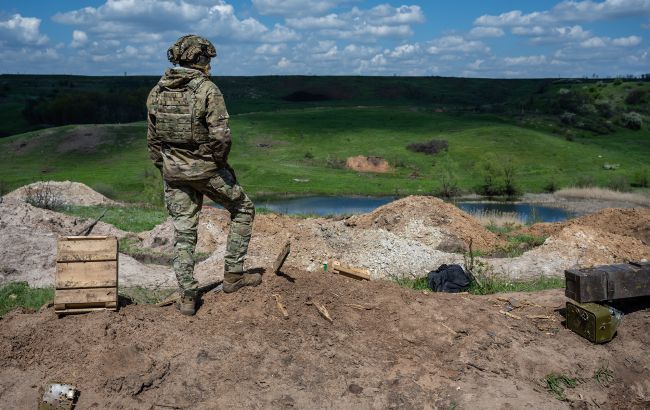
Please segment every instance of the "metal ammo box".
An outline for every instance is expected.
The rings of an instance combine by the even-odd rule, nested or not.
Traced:
[[[650,295],[650,262],[631,262],[629,263],[599,266],[579,269],[570,269],[565,271],[566,287],[564,295],[580,303],[605,301],[644,296]]]
[[[588,303],[582,304],[566,302],[566,323],[568,328],[593,343],[604,343],[612,340],[621,321],[622,317],[622,312],[606,305],[602,305],[594,303]]]

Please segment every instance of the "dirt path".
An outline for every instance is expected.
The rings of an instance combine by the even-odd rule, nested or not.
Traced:
[[[276,408],[455,408],[554,409],[577,408],[647,408],[650,404],[650,310],[636,310],[625,317],[617,337],[607,345],[593,345],[563,327],[559,311],[565,300],[560,291],[506,295],[518,307],[512,311],[520,320],[500,314],[506,303],[503,298],[414,292],[387,282],[359,282],[339,276],[290,270],[285,277],[266,275],[262,286],[229,295],[208,293],[196,317],[182,317],[173,307],[159,308],[149,305],[129,305],[117,313],[103,312],[57,319],[51,308],[32,314],[15,311],[0,319],[0,402],[8,409],[34,408],[40,387],[53,379],[74,384],[81,390],[79,408],[151,409]],[[566,389],[566,402],[557,399],[545,389],[544,378],[553,372],[581,380],[575,389]],[[613,379],[603,387],[592,376],[604,365],[613,372]],[[271,295],[279,294],[290,315],[283,320]],[[314,304],[322,302],[334,320],[331,324],[320,316]]]

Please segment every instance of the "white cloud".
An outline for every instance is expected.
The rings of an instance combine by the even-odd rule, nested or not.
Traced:
[[[458,35],[452,35],[446,36],[431,41],[430,44],[426,51],[431,54],[456,53],[490,52],[490,48],[480,41],[472,40],[467,40],[463,37]]]
[[[399,58],[410,56],[420,53],[420,45],[417,43],[413,44],[404,44],[396,47],[393,51],[389,53],[390,57]]]
[[[574,26],[554,27],[531,26],[529,27],[517,26],[512,29],[512,33],[519,36],[525,36],[530,37],[532,42],[540,44],[547,43],[558,43],[584,40],[592,36],[591,32],[583,29],[579,24]]]
[[[72,41],[69,45],[73,48],[77,48],[83,46],[87,43],[88,39],[88,38],[87,34],[83,31],[79,30],[74,30],[73,33],[72,37]]]
[[[0,20],[0,43],[8,43],[13,46],[32,45],[45,45],[48,41],[48,37],[40,33],[40,25],[41,21],[39,18],[31,17],[24,17],[19,14],[15,14],[6,20]]]
[[[486,27],[480,26],[478,27],[474,27],[469,33],[470,37],[475,38],[494,38],[501,37],[505,34],[503,30],[497,27]]]
[[[345,26],[346,22],[336,14],[327,14],[329,15],[316,17],[311,16],[299,18],[289,18],[285,21],[289,27],[300,29],[323,29],[340,28]]]
[[[635,36],[631,36],[627,37],[624,37],[612,39],[608,37],[593,37],[580,43],[580,46],[584,48],[602,48],[611,46],[618,47],[632,47],[640,44],[642,40],[641,37]]]
[[[278,55],[285,51],[287,47],[286,44],[263,44],[256,48],[255,53],[263,55]]]
[[[221,0],[215,0],[209,4],[203,3],[191,4],[181,0],[108,0],[97,8],[89,7],[57,14],[52,17],[55,22],[83,27],[86,32],[95,33],[106,38],[129,38],[135,41],[159,41],[164,38],[178,37],[180,33],[197,32],[205,36],[218,38],[224,40],[247,41],[261,41],[268,37],[277,42],[288,41],[288,37],[298,38],[293,31],[283,26],[277,25],[272,31],[255,18],[240,19],[236,16],[233,6]]]
[[[292,63],[285,57],[283,57],[277,62],[276,67],[283,69],[292,66]]]
[[[503,58],[505,65],[510,66],[533,66],[543,64],[547,61],[545,55],[539,55],[535,56],[528,56],[510,57]]]
[[[519,10],[514,10],[497,15],[483,15],[474,20],[474,24],[480,26],[493,26],[497,27],[514,26],[544,25],[565,22],[586,22],[606,20],[643,15],[650,15],[650,0],[606,0],[602,2],[597,2],[590,0],[578,1],[566,0],[559,3],[551,9],[546,11],[537,11],[526,14]]]
[[[321,15],[334,8],[340,5],[354,1],[348,0],[251,0],[254,6],[262,15],[276,15],[288,17],[293,16],[314,16]]]

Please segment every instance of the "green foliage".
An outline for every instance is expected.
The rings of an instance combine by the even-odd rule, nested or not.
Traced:
[[[516,180],[517,176],[517,168],[514,161],[509,157],[499,159],[488,155],[479,165],[482,178],[482,183],[477,190],[478,193],[486,196],[502,196],[513,197],[520,193]]]
[[[632,90],[631,90],[625,99],[625,103],[631,105],[637,105],[646,104],[650,103],[650,94],[647,89],[637,88]]]
[[[625,192],[630,190],[630,184],[628,178],[624,175],[616,175],[611,177],[607,184],[608,188],[616,191]]]
[[[164,207],[164,187],[162,177],[159,171],[151,168],[146,168],[143,172],[142,176],[143,184],[143,193],[142,197],[146,205],[156,208]]]
[[[641,129],[643,124],[643,120],[640,114],[635,112],[630,112],[628,113],[624,113],[621,119],[621,125],[628,129],[637,130]]]
[[[451,198],[460,195],[461,190],[458,184],[457,169],[457,165],[450,157],[448,153],[441,159],[440,166],[442,169],[440,173],[440,186],[436,192],[436,196],[439,196],[447,198]]]
[[[133,205],[131,206],[67,206],[62,211],[67,214],[73,215],[90,219],[97,219],[106,209],[106,213],[101,221],[111,224],[120,229],[131,232],[141,232],[153,229],[157,225],[163,222],[168,216],[166,210],[162,208],[145,207]]]
[[[566,399],[565,388],[575,388],[578,384],[579,380],[562,374],[551,373],[547,375],[545,379],[546,389],[554,395],[557,399],[562,401]]]
[[[605,387],[609,387],[609,383],[614,380],[614,375],[613,370],[609,369],[608,364],[604,364],[596,370],[593,377],[600,386]]]
[[[94,190],[111,199],[115,199],[118,195],[116,191],[111,185],[102,182],[98,182],[94,184],[90,187]]]
[[[54,296],[54,288],[31,288],[27,282],[15,282],[0,286],[0,317],[4,315],[9,311],[19,307],[23,307],[31,309],[37,309],[53,300]]]
[[[642,188],[646,188],[650,187],[650,166],[645,166],[634,171],[632,178],[631,186],[636,187]]]

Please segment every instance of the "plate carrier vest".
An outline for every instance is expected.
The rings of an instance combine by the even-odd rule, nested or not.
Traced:
[[[158,94],[156,104],[157,105],[155,114],[156,120],[156,133],[163,142],[171,144],[201,144],[209,141],[209,131],[205,122],[196,116],[194,110],[196,98],[196,91],[206,79],[205,77],[195,78],[188,82],[185,88],[177,89],[169,89],[158,83]]]

